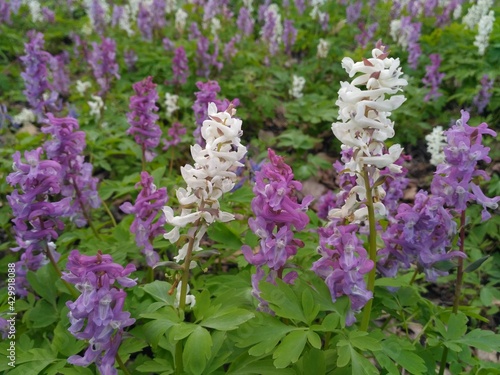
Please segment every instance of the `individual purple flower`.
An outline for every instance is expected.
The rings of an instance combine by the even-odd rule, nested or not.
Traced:
[[[302,15],[304,12],[306,7],[305,0],[294,0],[294,3],[296,8],[299,15]]]
[[[435,195],[443,198],[446,205],[458,213],[466,210],[468,203],[475,202],[483,206],[482,217],[483,222],[492,216],[487,209],[497,209],[500,196],[492,198],[486,197],[476,182],[478,177],[488,181],[490,177],[484,170],[477,169],[478,162],[490,163],[492,159],[488,156],[490,148],[483,146],[482,141],[483,135],[497,136],[495,132],[489,128],[485,122],[476,127],[471,127],[467,123],[470,117],[468,111],[462,110],[461,117],[454,126],[445,132],[447,139],[447,144],[444,148],[445,162],[438,165],[431,186],[431,192]]]
[[[99,0],[90,0],[87,2],[88,10],[87,8],[88,14],[92,28],[100,35],[103,35],[105,31],[107,22],[107,12],[108,10],[103,7],[104,4],[107,8],[107,3]]]
[[[352,24],[353,24],[360,18],[362,9],[363,3],[362,1],[355,1],[349,5],[346,10],[346,15],[347,23]]]
[[[2,339],[2,340],[6,340],[8,338],[10,331],[10,324],[7,319],[0,317],[0,331]]]
[[[367,25],[363,23],[359,23],[358,26],[361,32],[357,35],[355,37],[356,40],[361,47],[364,48],[371,42],[373,41],[374,35],[378,28],[378,24],[379,23],[375,22],[374,23]]]
[[[418,60],[421,54],[421,48],[419,42],[420,37],[421,33],[422,22],[412,22],[411,17],[401,17],[401,29],[406,35],[409,55],[408,60],[409,65],[414,69],[416,69],[418,65]]]
[[[122,6],[121,6],[114,4],[113,6],[111,22],[111,26],[114,27],[118,26],[122,17],[123,13],[124,15],[125,8]]]
[[[159,109],[156,105],[158,98],[158,94],[156,90],[156,84],[153,83],[151,75],[143,80],[132,85],[136,95],[131,97],[129,107],[131,112],[127,113],[127,118],[131,126],[126,133],[133,135],[136,142],[142,147],[143,161],[151,161],[156,155],[152,150],[160,144],[161,130],[156,123],[159,117],[156,113]]]
[[[70,81],[67,66],[69,62],[69,56],[67,52],[64,52],[60,54],[51,58],[49,62],[52,75],[52,86],[53,90],[57,92],[61,96],[68,96],[69,94]]]
[[[98,179],[92,176],[93,165],[84,161],[84,157],[83,152],[86,146],[85,137],[85,133],[79,130],[79,125],[77,120],[71,117],[61,118],[56,118],[50,113],[47,114],[46,126],[41,129],[44,133],[52,135],[52,140],[45,141],[44,148],[49,159],[58,162],[61,166],[60,176],[61,182],[61,196],[71,198],[71,206],[64,216],[69,216],[76,226],[81,227],[87,225],[90,219],[90,209],[99,207],[101,203],[97,190]]]
[[[21,75],[25,83],[25,89],[23,92],[34,112],[40,115],[44,112],[45,106],[50,103],[44,97],[44,93],[50,89],[50,87],[47,76],[47,66],[53,57],[47,52],[43,50],[44,46],[44,35],[33,30],[28,33],[30,41],[25,44],[25,49],[26,55],[19,57],[26,70]]]
[[[166,37],[162,40],[162,44],[164,48],[167,52],[173,52],[175,49],[175,45],[173,41],[172,43],[172,40]]]
[[[49,23],[54,23],[55,21],[55,15],[53,11],[46,7],[43,7],[41,10],[44,20]]]
[[[181,136],[185,134],[186,134],[187,130],[186,129],[182,124],[178,122],[174,122],[171,126],[168,131],[168,135],[171,139],[169,140],[163,139],[164,148],[163,146],[162,150],[167,151],[170,147],[174,147],[178,145],[181,141]]]
[[[252,230],[260,239],[260,244],[258,252],[254,254],[251,248],[246,245],[242,247],[242,251],[247,261],[257,267],[257,272],[253,281],[254,293],[260,301],[259,308],[266,308],[266,303],[261,298],[258,289],[258,282],[264,275],[261,270],[263,266],[267,265],[270,271],[267,281],[272,282],[278,277],[286,282],[292,282],[297,277],[295,272],[291,272],[284,277],[283,272],[286,267],[286,261],[297,253],[298,248],[304,246],[303,242],[294,238],[293,228],[299,231],[304,229],[309,222],[306,212],[314,197],[308,196],[303,199],[302,203],[298,203],[296,192],[302,189],[301,183],[295,180],[291,168],[284,162],[283,158],[275,154],[273,150],[269,149],[268,154],[270,162],[262,165],[261,170],[256,173],[256,182],[253,189],[255,196],[251,204],[255,218],[249,218],[249,225]]]
[[[110,38],[103,38],[101,44],[94,42],[92,43],[93,49],[89,57],[88,61],[93,70],[94,76],[101,89],[99,92],[99,96],[104,96],[109,91],[111,82],[113,77],[120,79],[119,71],[119,67],[116,61],[116,44],[114,40]]]
[[[288,19],[285,19],[284,23],[283,36],[282,36],[286,54],[290,54],[292,48],[295,43],[297,36],[297,31],[293,25],[293,21]]]
[[[238,51],[235,46],[236,44],[239,40],[239,36],[238,35],[231,38],[231,39],[225,46],[223,55],[226,60],[230,60],[235,57]]]
[[[318,229],[320,237],[320,247],[318,248],[321,258],[313,263],[312,270],[320,277],[324,280],[329,289],[333,301],[344,295],[348,296],[351,304],[346,319],[346,325],[351,326],[356,320],[354,314],[360,311],[363,307],[373,296],[372,292],[367,289],[366,281],[364,279],[364,275],[371,271],[374,265],[372,260],[370,260],[361,240],[356,236],[360,226],[355,224],[345,225],[340,225],[340,219],[335,219],[327,227]]]
[[[165,0],[153,0],[153,1],[150,8],[151,9],[152,17],[152,25],[154,30],[159,30],[163,29],[166,25],[166,19],[165,21],[166,11],[166,7]]]
[[[337,207],[335,200],[335,194],[331,191],[329,190],[328,192],[320,197],[317,204],[317,216],[321,219],[325,220],[328,218],[328,214],[331,208]]]
[[[202,35],[201,31],[200,31],[197,23],[196,22],[192,22],[190,26],[188,37],[188,40],[198,40]]]
[[[473,103],[477,110],[479,114],[483,114],[484,111],[488,105],[491,98],[492,94],[493,85],[495,80],[492,78],[491,80],[487,74],[484,74],[480,82],[480,90],[477,95],[473,99]]]
[[[68,258],[66,267],[68,271],[63,274],[62,279],[74,285],[82,294],[74,301],[69,301],[65,304],[69,309],[68,317],[70,322],[69,332],[78,339],[88,341],[89,345],[83,356],[75,355],[68,358],[68,363],[79,366],[87,366],[91,363],[95,363],[100,373],[108,375],[116,375],[117,371],[114,367],[115,360],[124,332],[124,328],[131,326],[136,320],[130,317],[130,313],[123,310],[126,293],[114,285],[115,281],[123,287],[130,287],[135,286],[137,282],[127,277],[136,270],[134,264],[128,264],[125,268],[113,262],[111,255],[103,255],[100,250],[94,257],[80,254],[78,250],[73,250]]]
[[[254,22],[251,15],[249,11],[246,7],[241,7],[238,16],[237,21],[236,23],[238,28],[242,33],[242,35],[247,36],[251,35],[253,32],[254,26]]]
[[[151,41],[153,37],[153,28],[152,15],[148,6],[144,3],[140,3],[139,7],[139,11],[137,17],[137,24],[140,31],[143,39],[147,41]]]
[[[128,50],[124,52],[124,60],[127,67],[128,71],[133,71],[135,68],[136,64],[138,60],[138,57],[134,50]]]
[[[439,68],[441,63],[441,59],[439,54],[431,54],[429,57],[431,61],[430,65],[426,66],[426,74],[422,81],[426,88],[431,88],[424,98],[426,102],[432,99],[435,99],[442,95],[442,94],[438,92],[439,87],[445,75],[444,73],[439,73]]]
[[[67,198],[57,201],[53,200],[61,191],[60,179],[61,165],[55,161],[49,160],[40,160],[43,153],[42,148],[24,152],[26,163],[22,162],[19,150],[13,156],[13,167],[14,171],[7,176],[6,180],[8,184],[17,188],[6,198],[12,210],[14,229],[18,247],[10,249],[16,252],[24,250],[20,260],[16,264],[17,287],[15,292],[21,295],[27,295],[26,289],[28,285],[25,277],[28,270],[35,271],[47,262],[47,255],[52,256],[55,261],[59,258],[52,241],[58,238],[58,232],[65,228],[60,218],[66,214],[71,200]]]
[[[279,13],[279,9],[276,4],[271,4],[265,9],[264,16],[264,25],[261,31],[262,39],[267,45],[271,56],[275,55],[277,53],[280,39],[282,32],[281,17]]]
[[[10,4],[6,1],[4,0],[0,0],[0,24],[3,23],[9,25],[11,25],[12,21],[11,20],[11,8]]]
[[[11,0],[10,3],[10,8],[12,12],[13,13],[17,15],[22,4],[22,0]]]
[[[188,60],[185,52],[184,47],[180,46],[180,47],[176,49],[174,53],[174,57],[172,61],[172,69],[174,78],[173,82],[178,85],[182,85],[186,83],[189,72]]]
[[[207,78],[210,76],[211,68],[213,67],[220,71],[223,66],[222,62],[217,61],[219,50],[218,44],[214,42],[214,49],[212,54],[209,53],[210,46],[210,42],[208,38],[202,36],[198,39],[197,46],[197,64],[198,68],[196,73],[198,76]]]
[[[128,202],[123,203],[119,208],[124,212],[128,214],[135,214],[134,220],[129,230],[136,235],[136,245],[141,249],[141,252],[145,255],[148,266],[153,267],[159,262],[159,256],[153,247],[153,242],[156,237],[166,232],[164,228],[166,222],[166,218],[162,213],[158,218],[158,215],[166,204],[168,200],[167,189],[163,187],[159,189],[153,184],[153,177],[144,171],[141,174],[141,180],[135,185],[136,189],[142,188],[136,200],[134,205]]]
[[[393,222],[389,224],[386,230],[382,235],[385,245],[383,249],[379,250],[379,261],[377,267],[386,277],[394,277],[400,265],[407,270],[412,264],[416,263],[418,268],[424,272],[428,280],[435,281],[438,276],[448,274],[436,267],[436,264],[457,257],[465,257],[465,254],[458,251],[447,251],[451,246],[451,240],[457,229],[452,216],[444,206],[444,198],[437,196],[430,196],[424,191],[419,191],[416,195],[413,205],[404,203],[399,206]]]

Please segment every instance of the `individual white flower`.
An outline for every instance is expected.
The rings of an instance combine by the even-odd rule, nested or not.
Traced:
[[[489,11],[493,4],[493,0],[478,0],[477,4],[472,5],[469,9],[467,13],[462,20],[468,29],[473,29],[480,21],[483,17],[487,15]]]
[[[134,30],[132,28],[132,24],[131,20],[135,17],[133,17],[133,13],[131,8],[129,5],[125,5],[122,12],[121,13],[120,18],[118,24],[119,28],[127,33],[128,36],[131,36],[135,34]]]
[[[248,10],[250,14],[253,10],[253,0],[243,0],[244,7],[245,6]]]
[[[214,37],[217,37],[218,33],[218,32],[221,28],[221,23],[219,19],[214,17],[214,18],[211,19],[211,32]]]
[[[427,142],[427,150],[431,155],[430,163],[436,166],[439,164],[444,162],[445,158],[444,150],[444,146],[446,146],[446,138],[444,134],[442,126],[436,126],[430,134],[426,135],[425,138]]]
[[[34,23],[42,21],[43,21],[43,16],[41,12],[41,6],[38,0],[27,0],[27,4],[29,8],[33,24]]]
[[[328,54],[330,46],[328,42],[326,40],[322,39],[320,39],[317,48],[317,57],[320,58],[326,58]]]
[[[195,306],[196,300],[195,296],[189,294],[190,288],[188,284],[187,286],[187,293],[186,295],[185,304],[190,306],[191,308]],[[180,302],[181,291],[182,285],[182,281],[180,281],[177,287],[176,298],[174,302],[174,307],[178,309]]]
[[[90,115],[95,117],[98,121],[101,117],[102,110],[106,108],[103,101],[101,97],[96,95],[91,95],[92,101],[87,102],[90,107]]]
[[[82,34],[88,36],[92,34],[93,30],[92,26],[90,22],[88,22],[84,24],[81,29]]]
[[[305,85],[306,81],[304,77],[293,75],[292,87],[289,91],[289,93],[292,97],[297,98],[301,98],[303,95],[302,91]]]
[[[488,14],[483,16],[480,20],[478,26],[478,33],[476,36],[474,43],[475,46],[478,47],[478,51],[479,55],[484,55],[485,51],[489,44],[490,35],[493,29],[493,25],[495,20],[494,12],[492,9]]]
[[[13,117],[13,122],[17,124],[22,124],[22,125],[30,123],[34,123],[36,120],[36,116],[34,112],[30,109],[26,108],[23,108],[19,114]]]
[[[310,13],[310,17],[314,20],[316,20],[320,18],[320,13],[319,7],[321,7],[325,2],[325,0],[311,0],[311,6],[313,7]]]
[[[179,228],[194,224],[186,236],[191,239],[183,244],[175,258],[177,262],[184,260],[190,243],[194,251],[202,250],[199,245],[208,225],[216,221],[225,222],[235,219],[233,214],[220,210],[219,200],[223,194],[231,191],[235,184],[236,176],[234,169],[244,165],[239,161],[246,155],[246,148],[240,142],[242,120],[233,117],[236,111],[231,105],[223,112],[218,112],[215,103],[210,103],[208,109],[209,119],[205,120],[201,128],[201,134],[206,143],[205,148],[197,144],[191,147],[191,154],[195,164],[181,167],[181,174],[188,188],[179,188],[176,193],[181,209],[180,216],[175,216],[172,207],[164,207],[166,222],[174,227],[171,231],[165,234],[164,238],[173,243],[180,239],[180,233]]]
[[[76,89],[79,94],[83,96],[85,93],[87,89],[91,87],[91,82],[87,81],[83,81],[77,80],[76,85]]]
[[[167,116],[167,117],[171,117],[173,113],[179,109],[178,104],[177,106],[178,100],[178,95],[174,95],[166,92],[165,97],[165,101],[164,103],[166,108]]]
[[[176,13],[175,16],[175,28],[176,28],[178,32],[182,32],[184,30],[186,23],[186,22],[188,15],[183,9],[179,8]]]
[[[274,20],[275,20],[272,38],[269,42],[274,42],[280,39],[281,39],[282,34],[283,32],[283,28],[281,20],[281,16],[279,12],[279,8],[278,5],[273,3],[268,6],[264,14],[264,18],[267,18],[269,13],[271,13]],[[264,30],[265,29],[261,29],[260,33],[263,34]]]
[[[165,3],[165,13],[168,14],[172,13],[176,8],[176,0],[166,0]]]

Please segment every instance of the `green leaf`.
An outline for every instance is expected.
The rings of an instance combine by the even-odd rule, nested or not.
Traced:
[[[205,328],[198,326],[188,338],[185,345],[183,353],[183,362],[186,370],[191,374],[198,375],[202,373],[205,368],[207,361],[211,354],[212,340],[209,332]]]
[[[273,354],[274,364],[277,368],[283,368],[287,367],[291,363],[295,363],[299,358],[303,350],[307,340],[307,331],[295,331],[290,333],[284,338],[280,344],[276,349]]]
[[[29,319],[33,322],[33,328],[40,328],[48,326],[55,322],[59,319],[59,315],[58,311],[54,307],[54,306],[50,304],[44,299],[38,301],[33,309],[28,312]]]
[[[455,340],[460,338],[465,335],[467,329],[467,325],[468,319],[466,315],[460,312],[455,313],[457,314],[451,314],[448,321],[446,337],[443,337],[447,340]]]
[[[349,341],[353,347],[357,348],[361,350],[367,350],[374,351],[381,350],[381,346],[379,342],[381,340],[369,336],[368,333],[359,331],[354,331],[349,334]]]
[[[307,319],[307,323],[310,325],[315,319],[318,313],[320,308],[319,305],[318,305],[314,303],[314,299],[311,290],[307,288],[303,290],[302,295],[302,307],[304,314]]]
[[[279,316],[290,319],[298,320],[307,323],[307,321],[302,310],[302,305],[293,291],[290,286],[285,283],[282,280],[276,279],[276,285],[262,281],[259,285],[261,292],[262,298],[268,302],[272,310]]]
[[[196,324],[185,322],[181,322],[173,327],[172,332],[174,340],[178,341],[183,339],[190,335],[198,327]]]
[[[344,340],[340,340],[337,346],[338,346],[337,353],[338,351],[337,363],[337,367],[341,368],[347,366],[351,360],[351,356],[350,347],[348,344],[348,342]],[[342,341],[342,346],[341,344]]]
[[[356,351],[354,348],[350,347],[351,360],[352,364],[352,375],[379,375],[379,372],[375,366],[367,359]]]
[[[27,277],[29,283],[37,294],[42,297],[48,302],[54,306],[55,306],[56,300],[58,293],[56,287],[56,281],[60,279],[53,270],[52,266],[47,266],[39,269],[36,273],[28,272]]]
[[[154,299],[158,301],[163,302],[167,305],[173,306],[175,299],[175,295],[169,295],[168,293],[171,289],[172,285],[167,282],[157,280],[153,282],[142,286],[142,287],[146,293],[150,294]]]
[[[218,242],[224,245],[227,249],[236,250],[240,250],[243,244],[239,233],[235,233],[226,223],[215,222],[208,227],[207,232],[208,236],[213,240]]]
[[[313,348],[303,355],[303,369],[302,374],[315,374],[319,375],[322,374],[326,374],[326,370],[325,353],[321,350]]]
[[[373,353],[377,361],[381,366],[387,370],[389,375],[400,375],[398,368],[390,358],[385,354],[381,352],[375,352]]]
[[[395,337],[389,337],[389,338],[381,342],[383,353],[385,354],[413,375],[424,374],[427,370],[424,360],[416,354],[412,353],[415,349],[413,345],[409,342]],[[383,362],[382,365],[389,369]],[[376,351],[375,355],[378,355]]]
[[[478,329],[474,329],[462,338],[457,341],[468,346],[471,346],[484,351],[490,352],[499,351],[500,345],[500,335],[495,333],[491,331],[487,331]]]
[[[469,273],[474,271],[478,269],[485,261],[489,259],[490,255],[487,255],[475,261],[467,266],[464,271],[465,273]]]
[[[140,372],[148,373],[152,372],[158,374],[166,372],[173,373],[173,368],[171,363],[165,359],[156,357],[152,360],[147,361],[137,367],[136,370]]]
[[[307,338],[312,347],[317,349],[321,349],[321,345],[322,345],[321,339],[319,335],[313,331],[308,331],[307,336]]]
[[[201,322],[200,325],[218,330],[225,331],[233,330],[238,328],[238,326],[254,317],[254,313],[248,311],[243,309],[233,308],[229,310],[220,310],[215,313],[215,315],[208,317]]]

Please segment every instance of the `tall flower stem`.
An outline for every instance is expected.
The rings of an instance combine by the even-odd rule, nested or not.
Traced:
[[[73,298],[77,299],[79,296],[78,292],[69,283],[63,279],[62,278],[63,275],[49,249],[48,245],[46,243],[45,250],[46,254],[48,258],[54,269],[63,282],[70,293],[73,297]]]
[[[370,185],[368,170],[366,164],[363,168],[363,177],[365,185],[366,195],[366,204],[368,212],[369,228],[369,258],[373,261],[374,265],[368,275],[367,290],[373,293],[374,289],[375,279],[377,250],[376,246],[376,235],[377,237],[375,214],[372,192],[372,188]],[[369,325],[373,300],[374,296],[367,302],[364,308],[360,329],[363,331],[367,331]]]
[[[452,313],[457,314],[459,308],[463,278],[464,271],[463,268],[463,258],[459,256],[458,260],[457,275],[455,286],[455,292]],[[460,224],[460,246],[459,248],[460,252],[464,253],[465,232],[466,216],[465,210],[461,211]],[[441,360],[440,366],[439,375],[443,375],[446,367],[447,358],[448,352],[448,348],[444,347]]]
[[[130,375],[130,373],[125,366],[124,362],[123,361],[117,351],[115,358],[120,368],[123,372],[126,375]]]

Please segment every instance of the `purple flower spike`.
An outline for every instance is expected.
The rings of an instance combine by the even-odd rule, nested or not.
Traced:
[[[120,264],[113,263],[111,255],[104,255],[99,251],[96,256],[81,255],[78,250],[73,250],[69,256],[66,268],[69,272],[63,274],[62,278],[76,287],[82,294],[73,302],[69,300],[66,304],[69,309],[68,317],[71,324],[69,330],[77,339],[89,341],[89,346],[83,356],[75,355],[68,358],[69,363],[79,366],[87,366],[91,363],[95,363],[101,374],[117,375],[117,371],[114,367],[115,359],[124,332],[124,328],[132,325],[136,320],[131,318],[129,312],[123,311],[123,307],[126,296],[125,292],[114,285],[115,281],[124,287],[136,286],[136,282],[128,277],[135,270],[135,266],[130,264],[123,268]]]
[[[58,162],[50,160],[40,160],[43,153],[42,147],[32,151],[24,152],[26,163],[21,162],[21,155],[19,151],[13,155],[13,172],[7,176],[6,180],[9,185],[18,187],[11,194],[7,196],[7,200],[13,211],[13,222],[16,235],[16,241],[19,246],[10,250],[15,251],[25,250],[20,261],[16,263],[18,287],[15,291],[20,295],[27,295],[27,283],[25,277],[28,270],[35,271],[47,262],[46,255],[49,250],[56,261],[60,257],[55,251],[55,246],[52,241],[58,238],[58,234],[64,227],[60,217],[65,215],[69,208],[70,198],[65,198],[59,201],[52,201],[48,198],[61,192],[60,180],[61,166]]]
[[[177,122],[174,122],[168,131],[168,136],[172,139],[168,140],[164,139],[163,142],[164,145],[163,150],[165,151],[169,149],[170,147],[174,147],[180,143],[181,141],[181,136],[185,134],[186,134],[187,130],[181,123]]]
[[[482,78],[480,82],[480,90],[476,96],[474,97],[473,102],[474,106],[476,107],[479,114],[483,114],[490,101],[492,94],[494,79],[490,79],[486,73]]]
[[[83,152],[86,146],[84,131],[78,131],[79,127],[78,121],[74,118],[70,117],[62,118],[55,118],[51,113],[47,113],[46,126],[42,128],[42,132],[52,135],[52,140],[45,142],[44,147],[48,158],[59,163],[61,166],[60,178],[61,182],[61,194],[65,197],[69,197],[72,201],[71,206],[65,215],[70,217],[73,222],[79,227],[85,226],[90,217],[90,208],[98,208],[101,202],[97,192],[97,187],[98,179],[92,176],[93,165],[84,161],[84,157]]]
[[[159,109],[156,105],[158,98],[158,94],[156,90],[156,84],[154,84],[151,77],[144,78],[144,80],[134,84],[133,87],[136,95],[131,97],[129,107],[131,112],[127,113],[127,118],[131,126],[126,133],[133,135],[136,141],[142,148],[143,156],[144,160],[149,162],[156,156],[152,150],[160,144],[161,130],[156,123],[159,117],[156,113]]]
[[[448,145],[444,147],[445,162],[438,165],[431,186],[432,194],[442,197],[447,205],[458,212],[465,211],[469,202],[475,202],[483,206],[482,217],[483,222],[492,216],[486,209],[497,209],[500,196],[492,198],[487,198],[476,183],[476,177],[481,177],[486,180],[490,180],[485,171],[477,169],[477,162],[482,161],[488,163],[492,161],[488,155],[490,149],[482,145],[482,139],[483,135],[497,136],[495,132],[488,128],[487,124],[483,123],[476,127],[471,127],[467,123],[470,117],[468,111],[462,110],[461,117],[452,128],[445,132]]]
[[[291,49],[295,43],[297,36],[297,30],[293,25],[293,21],[288,19],[284,20],[283,41],[285,47],[285,51],[286,55],[291,53]]]
[[[23,92],[33,110],[40,116],[44,111],[44,106],[51,103],[42,97],[46,91],[50,89],[50,86],[47,77],[47,65],[51,61],[52,57],[49,53],[43,50],[44,46],[44,35],[33,30],[28,33],[30,41],[25,44],[25,49],[26,55],[19,57],[26,70],[21,75],[25,83],[25,89]]]
[[[154,221],[168,200],[167,191],[165,187],[157,189],[153,182],[153,177],[144,171],[141,174],[141,181],[134,186],[137,188],[143,187],[138,196],[134,205],[128,202],[121,205],[119,209],[128,214],[135,214],[135,218],[130,228],[131,232],[136,235],[136,245],[141,248],[141,252],[145,255],[148,266],[154,267],[159,260],[159,256],[154,250],[152,245],[154,238],[166,232],[164,228],[166,220],[165,216],[161,215],[155,223]]]
[[[246,260],[257,267],[256,281],[254,279],[254,295],[259,297],[258,282],[264,275],[262,267],[267,264],[271,272],[268,278],[271,282],[277,277],[281,278],[286,282],[292,282],[296,278],[295,274],[283,276],[283,271],[286,267],[286,261],[297,253],[297,249],[304,246],[303,242],[294,238],[292,227],[296,230],[303,230],[309,221],[306,211],[313,198],[311,195],[306,197],[299,204],[295,192],[302,189],[300,182],[293,180],[293,173],[290,167],[284,162],[282,157],[275,154],[273,150],[269,149],[268,154],[270,162],[262,166],[260,171],[256,172],[256,183],[253,189],[255,197],[252,201],[252,210],[256,217],[249,219],[249,225],[252,230],[260,239],[260,248],[255,255],[249,246],[243,246],[242,251]],[[258,297],[260,301],[260,308],[266,306],[265,302]]]
[[[430,88],[430,91],[426,95],[424,99],[426,102],[432,99],[435,99],[442,95],[438,91],[440,85],[445,75],[444,73],[439,73],[439,68],[441,63],[441,59],[439,54],[431,54],[429,57],[431,61],[431,65],[426,66],[426,74],[422,81],[426,88]]]
[[[93,50],[90,54],[88,61],[93,70],[94,76],[101,89],[99,93],[101,97],[109,91],[111,82],[113,77],[119,80],[120,76],[118,72],[119,67],[116,61],[116,42],[110,38],[103,38],[101,44],[96,43],[92,43]]]
[[[250,13],[247,8],[241,6],[238,17],[237,22],[238,29],[242,32],[243,36],[249,36],[253,33],[254,25],[254,21],[252,18]]]
[[[177,48],[174,53],[174,57],[172,61],[172,69],[174,78],[173,83],[177,85],[182,85],[186,83],[189,72],[188,60],[184,49],[181,45],[181,47]]]

